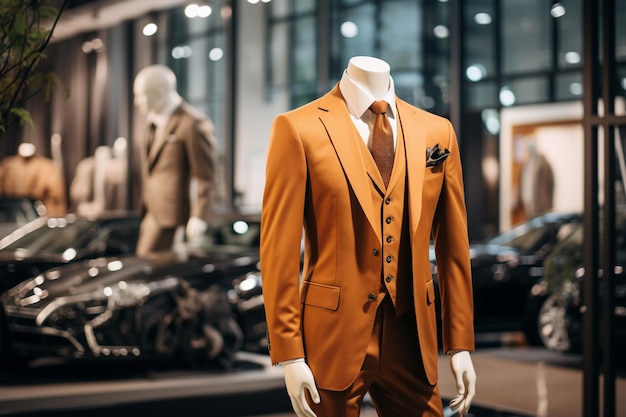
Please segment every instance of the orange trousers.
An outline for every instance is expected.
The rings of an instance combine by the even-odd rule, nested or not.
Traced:
[[[353,384],[346,391],[335,391],[319,390],[321,400],[319,405],[308,401],[318,417],[359,417],[360,411],[364,396],[369,392],[379,417],[443,417],[443,406],[439,391],[438,385],[431,386],[426,378],[419,350],[414,312],[411,311],[397,318],[389,296],[385,296],[378,310],[366,356],[359,374]]]

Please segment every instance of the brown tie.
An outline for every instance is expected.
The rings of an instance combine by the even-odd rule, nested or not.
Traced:
[[[156,128],[156,124],[154,123],[150,123],[146,138],[146,146],[148,157],[150,154],[151,148],[154,142],[155,138]]]
[[[371,153],[378,167],[386,188],[388,185],[394,161],[394,151],[393,132],[386,113],[389,104],[385,101],[376,101],[368,108],[377,115],[373,126],[372,133]]]

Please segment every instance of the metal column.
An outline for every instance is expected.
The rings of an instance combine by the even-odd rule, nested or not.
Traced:
[[[616,213],[615,184],[616,178],[615,129],[626,124],[626,116],[617,116],[614,109],[616,76],[615,71],[615,0],[584,0],[583,13],[584,65],[583,69],[584,95],[583,103],[584,107],[583,125],[585,138],[584,225],[585,238],[583,243],[585,276],[583,287],[584,318],[583,325],[583,417],[615,417],[616,409],[614,333],[613,326],[615,303],[615,272],[616,236],[615,231]],[[600,201],[598,149],[600,137],[603,142],[603,201]]]

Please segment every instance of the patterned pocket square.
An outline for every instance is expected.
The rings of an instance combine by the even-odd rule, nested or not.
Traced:
[[[439,144],[432,147],[428,147],[426,150],[426,167],[430,167],[438,165],[442,163],[448,157],[450,153],[448,149],[441,150]]]

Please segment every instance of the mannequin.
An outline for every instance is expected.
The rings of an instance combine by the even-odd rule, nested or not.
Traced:
[[[332,91],[310,104],[276,118],[271,132],[263,205],[261,252],[265,302],[272,362],[283,365],[286,386],[295,413],[300,417],[344,415],[358,417],[362,398],[369,390],[379,415],[444,415],[437,386],[437,347],[432,282],[424,277],[428,270],[428,244],[432,225],[439,270],[443,312],[443,342],[459,392],[449,405],[462,416],[467,413],[475,393],[476,376],[469,351],[474,349],[471,279],[465,208],[458,146],[450,122],[410,106],[395,97],[388,63],[374,57],[353,57],[339,83]],[[367,106],[377,99],[391,103],[387,113],[394,132],[396,155],[391,179],[386,189],[367,148],[358,143],[369,141],[372,116]],[[414,164],[425,164],[424,155],[439,143],[451,156],[422,173]],[[305,231],[305,262],[301,286],[298,282],[297,247],[303,222]],[[393,374],[404,367],[407,357],[408,383],[403,385]],[[389,398],[389,391],[401,392],[407,399]],[[423,129],[433,130],[425,136]]]
[[[550,211],[553,207],[554,191],[554,174],[551,165],[538,148],[535,137],[523,137],[525,147],[524,152],[524,157],[522,161],[520,184],[520,202],[524,210],[525,217],[528,219]]]
[[[0,196],[9,197],[24,197],[42,201],[46,211],[46,215],[54,217],[66,214],[67,208],[66,200],[65,181],[61,171],[52,159],[39,155],[35,145],[29,142],[23,142],[18,147],[17,154],[3,159],[0,165]]]
[[[134,82],[135,105],[147,116],[146,139],[140,145],[143,169],[143,205],[145,213],[141,225],[137,253],[141,255],[171,250],[178,226],[185,228],[187,240],[195,240],[205,232],[210,214],[211,194],[214,184],[214,163],[216,141],[213,135],[213,125],[210,120],[183,100],[176,90],[176,77],[168,67],[161,65],[152,65],[141,70],[137,75]]]
[[[74,177],[70,186],[70,196],[72,204],[78,214],[85,215],[96,215],[103,212],[126,209],[127,158],[126,153],[126,138],[120,137],[114,141],[113,147],[104,145],[97,147],[93,156],[89,156],[83,159],[78,163]]]

